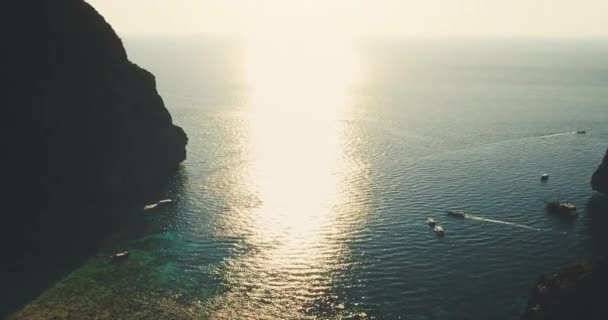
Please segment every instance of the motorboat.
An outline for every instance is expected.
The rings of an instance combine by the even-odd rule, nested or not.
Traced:
[[[433,230],[435,232],[437,236],[442,237],[445,235],[445,231],[442,226],[437,225],[437,226],[434,227]]]
[[[429,227],[435,227],[437,223],[437,221],[431,218],[427,218],[427,223]]]
[[[584,134],[587,132],[584,130],[579,130],[575,132],[578,134]]]
[[[162,199],[164,200],[160,200],[155,203],[149,204],[144,206],[143,211],[153,209],[160,206],[164,205],[173,204],[175,203],[175,201],[170,199]]]
[[[129,252],[128,251],[124,251],[115,254],[111,256],[110,257],[111,261],[114,262],[118,262],[124,260],[129,256]]]
[[[549,174],[545,173],[546,174],[542,174],[541,177],[541,181],[547,181],[549,178]]]
[[[145,205],[143,209],[144,211],[156,208],[158,205],[158,203],[154,203],[154,204]]]
[[[458,218],[465,218],[466,216],[464,212],[458,211],[453,211],[449,210],[445,213],[449,216],[455,217]]]

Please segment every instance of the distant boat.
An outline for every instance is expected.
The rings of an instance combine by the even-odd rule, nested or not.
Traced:
[[[153,209],[157,207],[162,205],[173,204],[176,202],[170,199],[165,199],[163,200],[157,201],[156,203],[145,205],[143,209],[144,211],[147,210]]]
[[[449,217],[450,216],[458,218],[465,218],[466,216],[464,212],[456,211],[452,211],[448,210],[446,213]]]
[[[584,134],[587,132],[584,130],[579,130],[575,132],[578,134]]]
[[[543,181],[547,181],[549,178],[549,174],[546,173],[541,175],[541,180]]]
[[[427,220],[427,224],[431,227],[435,227],[437,223],[437,221],[431,218],[428,218]]]
[[[433,230],[436,234],[437,236],[442,237],[445,235],[445,229],[444,231],[443,227],[439,226],[435,226]]]
[[[578,215],[576,206],[574,204],[568,203],[561,203],[558,199],[553,201],[549,201],[545,203],[545,207],[546,211],[552,214],[556,214],[567,217],[575,217]]]
[[[128,251],[124,251],[115,254],[111,256],[110,257],[111,261],[114,262],[118,262],[123,260],[127,258],[129,254],[129,252]]]

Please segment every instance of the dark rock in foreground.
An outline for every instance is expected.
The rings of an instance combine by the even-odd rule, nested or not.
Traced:
[[[181,128],[172,124],[172,119],[156,89],[155,79],[152,74],[129,61],[121,40],[100,14],[83,0],[21,0],[8,2],[3,8],[9,26],[13,27],[8,38],[3,39],[3,50],[10,55],[4,61],[9,63],[3,75],[11,87],[3,107],[3,118],[11,122],[3,139],[7,140],[3,151],[9,162],[2,166],[6,172],[4,182],[11,190],[8,195],[11,200],[3,212],[4,224],[11,229],[2,233],[7,239],[2,243],[11,248],[19,248],[46,232],[56,237],[76,226],[83,229],[100,221],[109,220],[111,214],[120,214],[120,210],[105,210],[107,217],[92,216],[81,204],[96,208],[98,204],[125,202],[136,203],[147,199],[166,182],[186,156],[187,136]]]
[[[608,194],[608,150],[604,157],[602,162],[598,168],[594,173],[591,180],[592,189],[605,194]]]
[[[531,290],[527,308],[521,320],[550,320],[583,319],[608,319],[608,309],[606,305],[608,298],[605,293],[608,286],[608,259],[601,259],[594,262],[585,262],[562,268],[559,272],[549,275],[544,275],[539,278]]]

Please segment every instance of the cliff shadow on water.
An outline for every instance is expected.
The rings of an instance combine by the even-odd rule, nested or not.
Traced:
[[[89,259],[96,255],[101,248],[141,236],[156,226],[149,218],[149,213],[144,213],[142,205],[124,202],[105,203],[101,202],[87,203],[76,202],[45,209],[51,217],[62,217],[61,219],[45,221],[45,228],[21,237],[16,241],[10,242],[11,250],[0,257],[0,302],[0,320],[8,316],[35,299],[63,278],[81,266]],[[170,198],[179,202],[183,197],[182,193],[187,181],[187,171],[182,166],[166,183],[149,196],[155,199]],[[175,219],[174,215],[159,209],[155,214],[162,214],[164,223],[172,223],[166,219]],[[108,269],[111,263],[108,257]],[[128,249],[119,246],[122,250]]]
[[[163,210],[144,212],[142,205],[130,203],[98,203],[73,203],[60,207],[47,209],[51,215],[64,217],[69,216],[73,219],[65,220],[48,221],[46,227],[39,233],[30,235],[30,241],[12,242],[13,248],[19,251],[3,257],[0,269],[0,300],[0,319],[17,311],[37,298],[64,278],[87,263],[92,258],[107,260],[107,272],[111,272],[113,266],[107,254],[129,249],[120,244],[142,236],[157,226],[156,219],[161,219],[164,224],[173,224],[170,220],[175,218],[174,214]],[[187,179],[185,169],[181,166],[166,185],[150,196],[155,199],[170,198],[180,202]],[[55,210],[64,211],[60,216]]]

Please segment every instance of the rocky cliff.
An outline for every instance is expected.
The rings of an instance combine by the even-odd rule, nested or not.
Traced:
[[[605,194],[608,194],[608,150],[604,157],[602,162],[593,175],[591,181],[592,189]]]
[[[605,308],[605,304],[608,300],[604,292],[608,283],[608,262],[605,258],[592,262],[584,262],[571,266],[565,267],[553,274],[541,276],[531,290],[528,306],[520,320],[557,320],[584,319],[597,320],[608,319],[608,309]]]
[[[3,40],[3,51],[8,54],[3,76],[10,85],[3,110],[5,119],[10,121],[3,136],[5,148],[4,183],[9,186],[10,210],[3,211],[5,225],[11,225],[11,231],[2,235],[15,239],[32,239],[28,235],[38,236],[39,231],[66,225],[79,225],[71,221],[89,221],[85,209],[75,213],[74,207],[112,202],[142,202],[162,186],[185,158],[187,137],[183,130],[172,123],[172,119],[156,89],[154,76],[129,60],[120,38],[98,12],[83,0],[21,0],[5,3],[3,8],[9,36]],[[23,242],[14,239],[9,245],[19,247]]]

